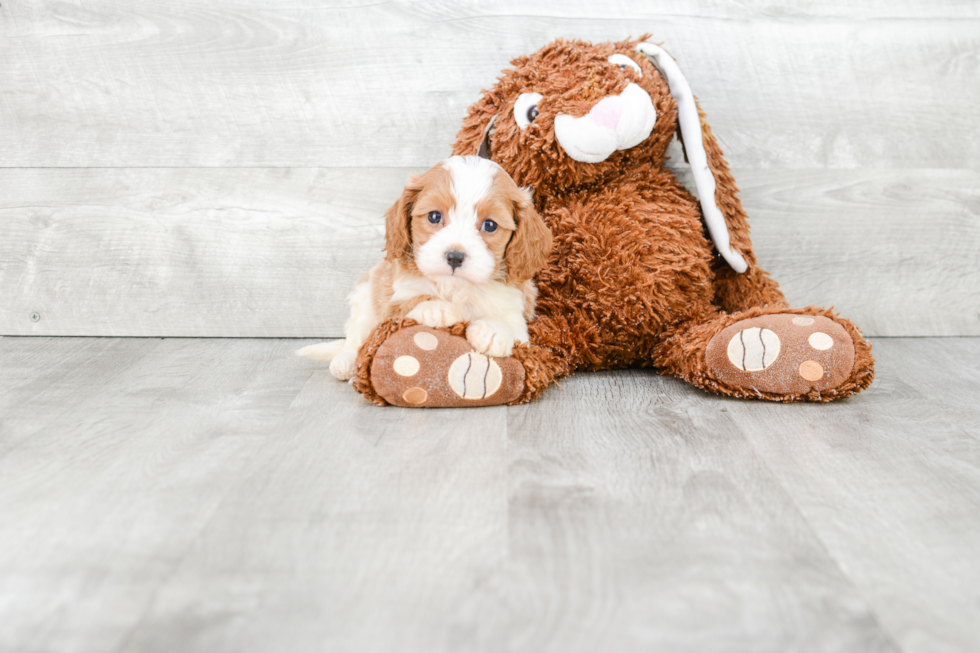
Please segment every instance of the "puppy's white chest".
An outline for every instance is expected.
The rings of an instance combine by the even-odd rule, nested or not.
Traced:
[[[451,279],[447,281],[441,281],[436,284],[438,298],[456,305],[466,320],[480,317],[479,307],[483,302],[479,301],[480,292],[470,284],[461,284]]]

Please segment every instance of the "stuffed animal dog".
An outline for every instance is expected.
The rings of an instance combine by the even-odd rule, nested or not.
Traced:
[[[386,213],[386,257],[358,283],[350,297],[351,313],[345,328],[346,339],[302,348],[296,353],[330,363],[332,375],[345,381],[354,374],[357,352],[380,321],[407,317],[429,327],[448,327],[467,321],[466,338],[478,354],[494,357],[510,356],[515,342],[528,341],[527,320],[533,318],[536,292],[532,278],[544,264],[551,246],[551,234],[534,208],[530,193],[516,184],[496,163],[476,156],[453,156],[409,181],[400,198]],[[402,359],[403,372],[414,365]]]

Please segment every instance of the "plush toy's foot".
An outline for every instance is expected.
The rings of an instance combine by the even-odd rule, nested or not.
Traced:
[[[773,396],[767,398],[807,398],[811,395],[826,397],[852,379],[855,368],[855,343],[848,331],[839,323],[823,315],[775,313],[740,320],[726,327],[711,338],[705,352],[707,365],[712,376],[728,390],[741,389]]]
[[[370,381],[375,393],[390,404],[407,407],[459,407],[501,405],[514,401],[524,392],[524,367],[514,358],[493,358],[477,353],[465,338],[445,331],[418,326],[413,326],[391,333],[377,349],[370,367]]]

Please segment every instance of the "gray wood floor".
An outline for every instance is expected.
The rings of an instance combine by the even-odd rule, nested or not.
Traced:
[[[784,406],[719,399],[644,370],[575,375],[531,406],[464,410],[376,409],[329,375],[326,366],[292,356],[298,340],[47,338],[0,338],[0,652],[489,651],[977,651],[980,643],[980,338],[874,339],[879,376],[871,390],[837,404]]]

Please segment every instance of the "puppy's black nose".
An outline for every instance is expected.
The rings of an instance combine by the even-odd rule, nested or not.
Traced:
[[[463,252],[452,250],[446,253],[446,258],[448,263],[453,270],[459,268],[462,264],[465,258],[465,254]]]

